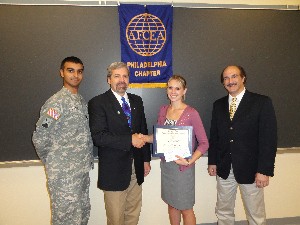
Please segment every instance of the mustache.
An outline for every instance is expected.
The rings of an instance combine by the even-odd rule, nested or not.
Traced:
[[[127,83],[122,81],[120,83],[119,81],[116,85],[118,86],[119,85],[126,85],[127,87]]]
[[[234,83],[230,83],[225,86],[230,87],[231,87],[235,85],[237,85],[237,83],[235,81]]]

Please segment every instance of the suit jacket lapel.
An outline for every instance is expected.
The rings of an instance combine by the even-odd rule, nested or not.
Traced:
[[[131,114],[131,127],[133,127],[136,120],[135,121],[137,110],[136,111],[137,107],[137,106],[135,101],[131,94],[127,93],[128,94],[129,104],[130,102]]]
[[[112,104],[113,111],[117,113],[118,117],[127,122],[127,119],[125,113],[124,113],[122,108],[119,102],[111,90],[111,88],[108,92],[108,94]]]
[[[250,99],[250,95],[251,95],[246,89],[246,91],[236,111],[234,116],[233,121],[236,121],[237,120],[244,115],[246,114],[244,113],[250,110],[249,107],[251,107],[251,104],[249,104]]]
[[[228,96],[227,96],[223,98],[222,103],[223,104],[221,108],[221,110],[223,110],[221,113],[221,115],[224,115],[224,119],[225,119],[229,122],[231,122],[230,118],[229,109]]]

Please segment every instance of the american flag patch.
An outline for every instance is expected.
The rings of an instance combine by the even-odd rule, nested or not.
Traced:
[[[56,120],[58,120],[60,116],[60,115],[55,109],[51,108],[50,108],[47,113],[49,116]]]

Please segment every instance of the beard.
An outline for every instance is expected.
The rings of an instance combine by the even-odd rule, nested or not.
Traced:
[[[119,92],[125,93],[128,87],[128,84],[124,82],[120,82],[116,84],[116,90]]]

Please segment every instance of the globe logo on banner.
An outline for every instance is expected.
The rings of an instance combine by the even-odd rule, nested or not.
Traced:
[[[136,16],[131,19],[126,28],[126,38],[129,45],[131,49],[139,55],[144,56],[152,56],[160,52],[164,45],[166,41],[166,29],[164,25],[161,20],[157,17],[151,14],[144,13]]]

